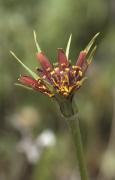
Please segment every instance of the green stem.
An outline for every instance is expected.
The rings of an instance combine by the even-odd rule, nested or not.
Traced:
[[[88,180],[87,171],[85,163],[83,149],[80,130],[79,124],[79,120],[77,116],[77,119],[76,116],[73,116],[73,119],[72,116],[70,120],[68,119],[67,118],[67,122],[71,131],[73,140],[75,145],[77,158],[78,160],[78,164],[80,172],[81,178],[81,180]]]
[[[83,149],[81,137],[80,129],[79,125],[78,112],[75,112],[74,108],[73,110],[72,101],[73,97],[72,96],[67,99],[60,98],[56,98],[59,104],[60,108],[61,111],[71,131],[73,141],[75,145],[76,153],[78,161],[79,170],[80,172],[81,180],[88,180],[87,171],[85,162],[84,157]]]

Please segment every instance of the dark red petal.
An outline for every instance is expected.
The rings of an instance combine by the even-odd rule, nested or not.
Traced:
[[[82,66],[84,63],[87,53],[86,51],[81,51],[77,60],[76,65],[82,67]]]
[[[27,86],[31,87],[35,90],[40,92],[51,97],[53,96],[53,95],[45,85],[39,80],[38,81],[31,78],[32,77],[26,76],[20,76],[19,81],[23,84]]]
[[[64,51],[62,50],[64,49],[58,49],[58,60],[59,66],[63,65],[67,66],[68,65],[68,61]]]
[[[33,87],[33,85],[34,87],[37,81],[32,78],[28,76],[20,76],[20,78],[18,80],[25,85]]]
[[[48,70],[52,69],[52,66],[48,59],[44,54],[45,53],[41,52],[36,54],[37,58],[41,65],[44,71],[45,69],[45,71]]]

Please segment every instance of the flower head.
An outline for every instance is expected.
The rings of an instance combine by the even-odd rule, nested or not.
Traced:
[[[49,59],[46,56],[41,50],[38,45],[35,32],[34,33],[34,37],[38,51],[36,54],[37,59],[39,62],[41,66],[41,68],[37,68],[37,74],[32,71],[20,61],[13,52],[11,52],[14,57],[19,61],[30,74],[32,76],[22,76],[22,74],[19,78],[19,81],[24,85],[37,91],[41,92],[46,95],[50,97],[55,97],[56,95],[60,95],[64,97],[67,97],[80,88],[84,80],[86,79],[85,74],[88,67],[92,60],[94,52],[95,52],[96,48],[96,46],[95,45],[92,49],[93,44],[99,33],[96,34],[85,49],[81,51],[76,61],[75,65],[72,65],[68,57],[69,55],[69,51],[71,40],[71,36],[70,36],[65,53],[63,49],[59,48],[57,51],[57,58],[58,62],[54,65],[50,63]]]

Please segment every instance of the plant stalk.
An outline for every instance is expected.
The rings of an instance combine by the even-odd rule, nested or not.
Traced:
[[[60,107],[61,112],[68,125],[71,132],[73,141],[75,145],[76,155],[77,155],[78,163],[81,179],[82,180],[88,180],[88,178],[86,166],[85,162],[83,149],[81,136],[80,129],[79,125],[78,112],[74,110],[72,104],[73,96],[70,96],[68,99],[56,98]]]
[[[75,147],[78,163],[79,168],[81,179],[82,180],[88,180],[87,171],[84,158],[84,155],[82,143],[80,129],[79,125],[79,121],[78,117],[74,116],[73,115],[73,119],[71,116],[71,119],[67,119],[67,122],[71,132],[73,141],[75,145]]]

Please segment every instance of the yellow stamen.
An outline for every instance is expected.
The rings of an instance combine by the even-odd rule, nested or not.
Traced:
[[[72,68],[75,69],[80,69],[81,71],[81,67],[79,66],[74,66],[73,64]]]
[[[69,68],[65,68],[65,71],[69,72]]]
[[[52,70],[50,74],[52,75],[55,74],[54,70],[53,72]]]
[[[81,72],[83,71],[78,70],[80,71],[78,72],[81,77],[83,73]]]

